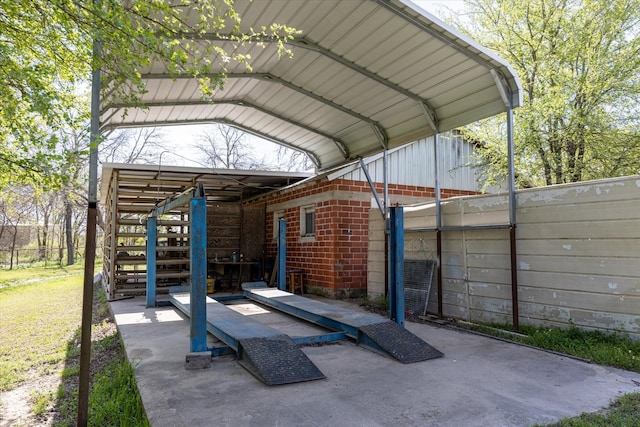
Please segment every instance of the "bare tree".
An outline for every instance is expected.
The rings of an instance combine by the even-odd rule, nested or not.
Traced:
[[[85,189],[81,177],[86,176],[86,171],[88,155],[87,151],[88,143],[87,133],[83,130],[79,130],[75,128],[71,128],[60,132],[60,146],[64,153],[64,158],[62,165],[66,171],[65,178],[60,189],[60,200],[63,202],[61,230],[64,230],[65,242],[67,253],[67,265],[71,265],[75,263],[73,233],[73,218],[79,209],[77,202],[82,199]],[[62,261],[62,251],[60,251],[59,260]]]
[[[58,192],[43,192],[35,191],[34,195],[38,248],[39,252],[38,259],[46,261],[48,257],[47,249],[49,242],[49,235],[51,220],[57,205],[58,199]]]
[[[4,201],[0,206],[0,213],[2,217],[3,227],[7,227],[7,231],[13,234],[4,236],[10,247],[10,269],[13,268],[16,251],[19,246],[29,243],[29,227],[24,228],[25,232],[20,232],[21,227],[28,225],[32,219],[33,209],[33,197],[31,187],[10,186],[5,189],[1,197]]]
[[[291,171],[306,171],[314,169],[316,167],[309,157],[306,153],[283,146],[279,146],[277,153],[278,162],[277,166],[278,170]]]
[[[157,163],[159,154],[165,149],[165,136],[159,128],[155,127],[151,128],[125,129],[117,131],[100,144],[100,157],[102,162],[115,163],[135,163],[150,164]]]
[[[257,159],[251,150],[246,140],[246,133],[236,128],[224,125],[214,125],[199,135],[197,147],[205,155],[207,163],[215,168],[254,170],[259,169],[266,169],[267,165],[264,159]]]

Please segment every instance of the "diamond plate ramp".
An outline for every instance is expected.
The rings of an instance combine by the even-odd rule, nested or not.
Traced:
[[[430,345],[409,331],[401,327],[393,321],[386,321],[378,323],[360,326],[361,337],[360,338],[360,344],[368,346],[377,351],[381,351],[390,356],[405,364],[423,361],[444,356],[441,352]]]
[[[403,363],[413,363],[443,356],[441,352],[431,346],[415,335],[393,322],[371,313],[366,313],[325,303],[264,286],[254,286],[244,286],[245,296],[252,300],[335,331],[339,331],[356,340],[357,344],[369,347],[375,351],[393,358]]]
[[[321,379],[326,378],[301,349],[297,347],[289,337],[285,335],[264,338],[260,337],[243,339],[239,340],[238,362],[267,385],[279,385]]]
[[[279,331],[248,316],[243,315],[208,297],[206,297],[207,309],[206,317],[207,331],[211,333],[226,344],[237,353],[239,364],[268,385],[278,385],[326,378],[299,347],[295,345],[291,338]],[[175,293],[170,295],[170,300],[173,305],[190,317],[190,295],[185,293]]]

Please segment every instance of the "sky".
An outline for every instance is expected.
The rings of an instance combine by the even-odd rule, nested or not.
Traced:
[[[206,131],[207,127],[212,125],[183,125],[181,126],[168,126],[163,128],[162,131],[165,135],[166,145],[169,152],[163,153],[162,159],[162,163],[174,165],[199,167],[204,165],[200,164],[196,161],[189,159],[194,157],[195,153],[199,155],[199,151],[195,147],[199,135]],[[463,0],[413,0],[413,3],[442,20],[444,20],[448,14],[464,10],[465,6]],[[247,135],[247,142],[251,147],[253,152],[260,158],[264,157],[266,161],[276,163],[276,154],[278,147],[275,143],[258,138],[251,135]]]

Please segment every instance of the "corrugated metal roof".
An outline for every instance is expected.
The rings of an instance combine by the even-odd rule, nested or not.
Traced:
[[[216,202],[237,202],[257,195],[266,192],[285,187],[294,183],[310,177],[310,173],[292,172],[281,172],[208,168],[173,166],[137,165],[131,164],[107,163],[102,165],[101,192],[101,203],[106,204],[109,190],[113,180],[117,181],[117,203],[119,207],[135,205],[140,208],[150,211],[159,201],[188,189],[198,183],[204,184],[207,201]]]
[[[146,83],[147,92],[141,97],[147,109],[130,108],[123,116],[125,105],[116,102],[101,105],[101,128],[127,127],[214,122],[228,124],[273,141],[307,152],[322,170],[389,148],[398,146],[435,134],[429,119],[435,119],[440,133],[507,110],[497,83],[501,81],[509,94],[512,106],[517,107],[521,102],[521,89],[517,76],[508,63],[459,33],[409,1],[399,0],[256,0],[252,2],[242,0],[234,2],[244,28],[258,28],[278,21],[302,31],[301,35],[290,43],[295,57],[277,60],[276,45],[267,42],[265,48],[251,43],[241,48],[251,55],[252,72],[240,65],[227,71],[227,83],[209,100],[203,100],[196,80],[188,77],[173,79],[161,63],[140,71]],[[221,37],[219,43],[230,50],[235,48]],[[218,36],[203,35],[211,40]]]

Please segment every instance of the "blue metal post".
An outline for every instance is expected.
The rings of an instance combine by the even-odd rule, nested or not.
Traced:
[[[157,234],[157,217],[153,216],[148,216],[146,224],[147,229],[146,254],[146,308],[156,307],[156,256]]]
[[[191,352],[207,352],[206,301],[207,258],[206,217],[206,199],[203,197],[194,197],[190,203],[190,270],[191,277],[190,298],[190,329],[191,339],[190,344]]]
[[[278,225],[279,229],[278,238],[278,251],[277,258],[278,262],[277,269],[278,289],[286,292],[286,222],[284,218],[280,218]]]
[[[391,259],[390,266],[391,270],[390,279],[390,318],[396,321],[397,324],[404,327],[405,317],[404,277],[404,230],[403,207],[392,207],[390,210],[390,233]]]
[[[394,245],[395,241],[394,236],[395,236],[393,227],[390,222],[389,229],[389,240],[388,249],[389,253],[388,268],[388,289],[387,294],[389,298],[389,319],[392,320],[396,319],[396,311],[397,307],[396,302],[396,279],[395,268],[396,266],[394,253],[395,255]],[[390,214],[391,216],[391,209]]]

